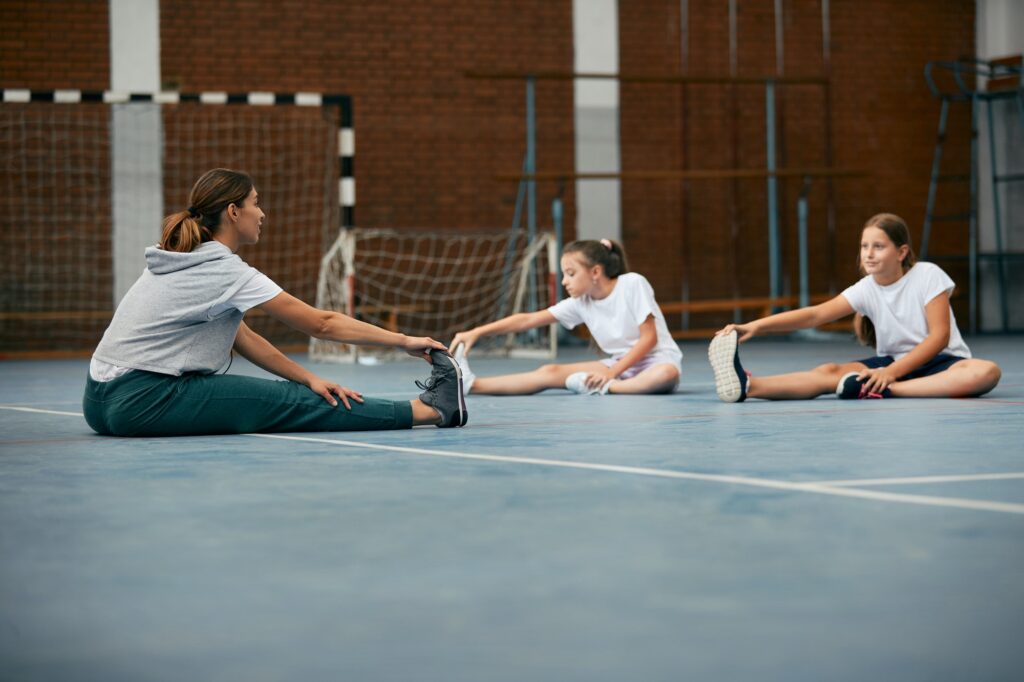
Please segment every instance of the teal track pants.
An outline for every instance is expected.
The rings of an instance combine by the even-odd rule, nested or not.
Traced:
[[[400,402],[365,397],[362,404],[350,399],[351,411],[339,401],[335,408],[306,387],[295,382],[231,375],[188,374],[177,376],[134,370],[110,382],[97,382],[88,376],[83,402],[84,417],[92,429],[102,435],[129,436],[177,436],[269,432],[316,432],[403,429],[412,427],[412,408],[409,401]]]

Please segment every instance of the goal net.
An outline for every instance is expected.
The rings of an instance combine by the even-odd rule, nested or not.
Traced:
[[[375,325],[414,336],[429,336],[447,344],[455,334],[514,313],[543,310],[556,302],[556,245],[553,236],[542,232],[531,242],[523,230],[484,232],[435,232],[356,228],[343,231],[328,250],[321,261],[316,302],[318,308],[342,312]],[[553,325],[523,333],[483,338],[474,348],[474,354],[498,354],[508,356],[553,357],[557,350],[557,331]],[[349,345],[313,339],[308,348],[312,360],[346,362],[409,357],[393,349]]]
[[[121,231],[115,239],[115,161],[132,165],[136,156],[157,159],[150,190],[134,198],[135,203],[156,213],[126,227],[142,237],[130,247],[127,285],[144,269],[143,247],[159,241],[161,216],[187,207],[189,191],[197,178],[211,168],[228,166],[251,174],[268,213],[259,247],[242,250],[241,257],[301,299],[312,301],[316,294],[315,273],[321,257],[340,229],[338,105],[309,106],[179,103],[110,104],[99,102],[3,101],[0,112],[0,355],[90,353],[110,321],[116,298],[114,267],[125,242]],[[306,337],[253,310],[245,321],[280,346],[300,350],[306,347]],[[134,136],[138,144],[114,144]]]

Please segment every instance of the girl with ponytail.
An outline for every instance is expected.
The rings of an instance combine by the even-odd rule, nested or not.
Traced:
[[[453,428],[467,423],[459,368],[438,341],[388,331],[335,312],[318,310],[289,295],[264,274],[245,264],[236,253],[240,247],[258,243],[265,215],[250,176],[237,171],[216,168],[202,175],[191,190],[188,208],[165,218],[160,243],[145,250],[147,268],[121,301],[91,360],[83,404],[86,422],[101,435],[154,436],[297,431],[335,431],[408,428],[419,423]],[[243,313],[254,307],[310,336],[346,343],[398,347],[433,364],[432,373],[418,399],[403,401],[375,399],[318,376],[287,357],[243,322]],[[232,350],[285,381],[216,373],[229,364]]]
[[[784,312],[743,324],[729,324],[717,333],[709,348],[709,358],[714,370],[717,393],[724,402],[740,402],[748,396],[769,399],[799,399],[812,398],[835,391],[839,398],[942,397],[980,396],[994,389],[1002,373],[992,361],[973,359],[959,332],[949,301],[955,284],[942,269],[931,263],[916,261],[905,222],[896,215],[882,213],[869,219],[862,230],[859,261],[861,279],[831,300],[815,306]],[[812,328],[844,317],[855,313],[855,328],[861,343],[875,345],[876,356],[854,362],[825,364],[808,371],[774,376],[752,377],[739,362],[738,344],[762,332]]]
[[[673,392],[680,378],[682,354],[670,334],[650,284],[642,275],[629,272],[625,253],[621,245],[611,239],[575,241],[565,246],[561,260],[562,284],[570,297],[543,311],[516,314],[455,335],[451,346],[463,375],[467,393],[518,395],[535,393],[551,388],[564,388],[579,394],[648,394]],[[610,356],[602,360],[568,364],[548,364],[530,372],[494,377],[475,377],[466,359],[474,344],[483,336],[521,332],[556,322],[570,329],[585,323],[599,349]]]

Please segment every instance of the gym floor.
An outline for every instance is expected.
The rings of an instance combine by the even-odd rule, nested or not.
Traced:
[[[1014,679],[1024,665],[1020,634],[1024,626],[1024,367],[1020,336],[967,339],[975,355],[1001,364],[1003,381],[988,397],[966,400],[811,401],[723,404],[716,399],[705,343],[684,344],[684,380],[673,396],[583,397],[556,390],[530,397],[469,396],[470,421],[465,429],[187,438],[121,439],[94,436],[79,413],[87,361],[5,362],[0,371],[0,678],[24,680],[715,680]],[[742,345],[744,365],[757,375],[870,356],[852,343],[768,339]],[[317,365],[317,371],[371,395],[415,398],[414,380],[428,375],[427,365],[410,361],[377,366]],[[529,369],[538,361],[473,359],[478,375]],[[236,359],[232,373],[263,373]],[[583,360],[585,351],[570,350],[559,361]]]

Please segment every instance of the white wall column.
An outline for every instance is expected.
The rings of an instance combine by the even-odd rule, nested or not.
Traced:
[[[575,167],[577,172],[621,172],[619,140],[619,88],[616,80],[576,80],[575,85]],[[573,0],[573,19],[575,52],[574,67],[577,73],[618,73],[618,13],[617,0]],[[621,196],[619,180],[576,181],[576,234],[579,239],[621,238]]]
[[[997,172],[1001,174],[1024,172],[1024,127],[1015,100],[1000,100],[992,103],[994,131],[989,131],[985,108],[980,109],[978,159],[979,185],[978,208],[980,251],[994,252],[996,244],[989,135],[994,133],[997,159]],[[976,42],[978,59],[991,59],[1024,53],[1024,3],[1019,0],[976,0]],[[1000,209],[1004,251],[1024,252],[1024,182],[1001,183],[999,190]],[[980,274],[981,288],[979,327],[983,330],[1001,329],[998,267],[996,263],[982,261]],[[1024,270],[1016,263],[1008,261],[1006,265],[1009,311],[1009,327],[1024,328]]]
[[[159,104],[145,103],[113,104],[111,123],[112,205],[112,234],[114,279],[113,302],[115,306],[144,269],[144,248],[158,242],[163,214],[162,149],[162,122]],[[154,92],[160,90],[160,47],[159,0],[110,0],[109,6],[111,71],[110,89],[122,92]]]

